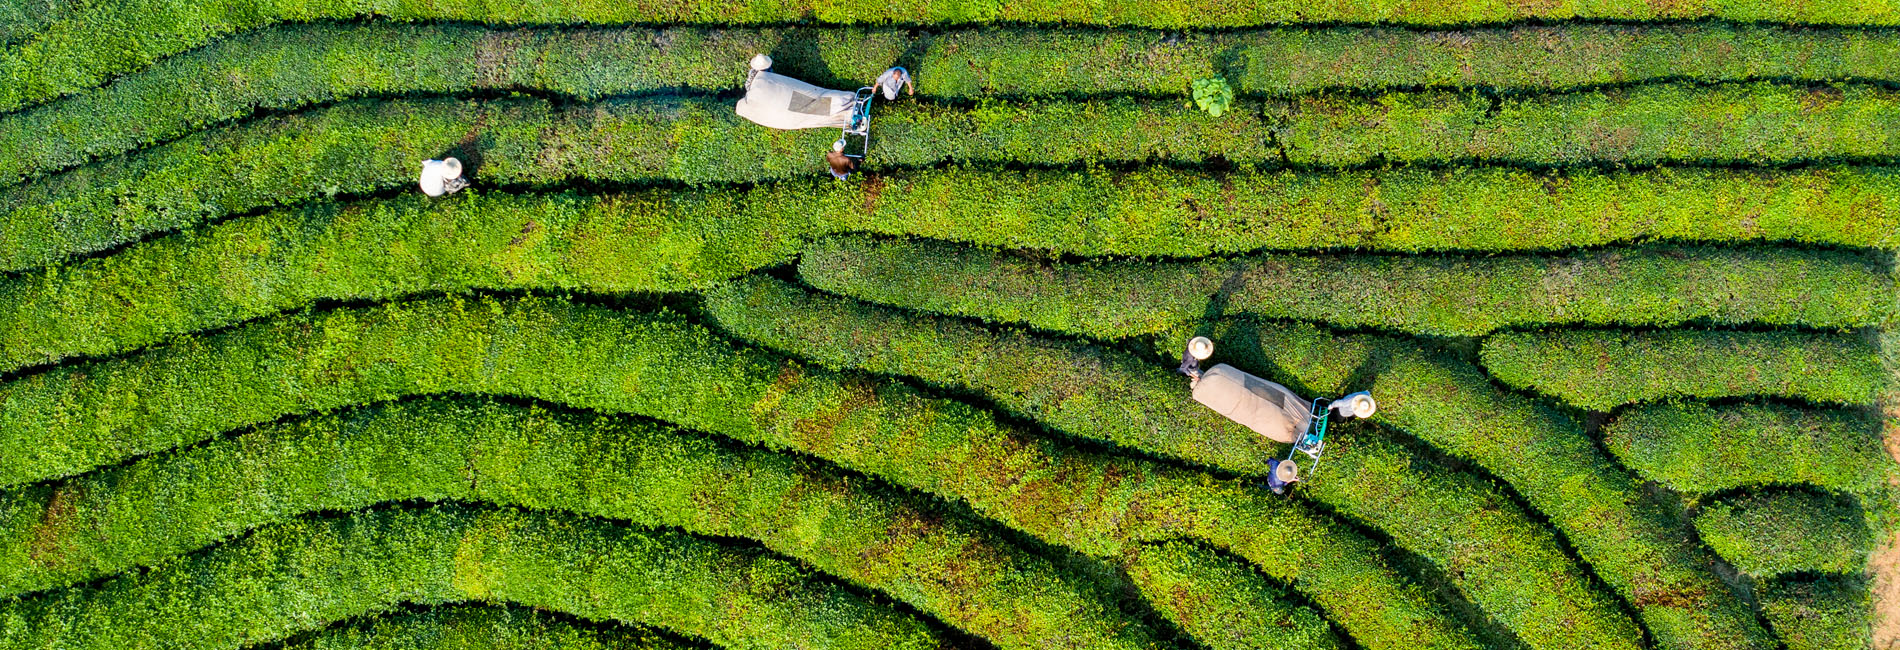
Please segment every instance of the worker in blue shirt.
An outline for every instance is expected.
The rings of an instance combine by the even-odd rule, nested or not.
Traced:
[[[1269,460],[1268,485],[1275,494],[1284,494],[1287,487],[1299,480],[1297,473],[1297,466],[1290,460]]]

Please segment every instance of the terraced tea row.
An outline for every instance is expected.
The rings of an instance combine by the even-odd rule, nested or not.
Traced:
[[[1816,579],[1769,580],[1761,590],[1762,608],[1767,618],[1781,633],[1781,637],[1790,650],[1843,650],[1866,647],[1868,631],[1874,624],[1873,607],[1867,581],[1852,577],[1828,576]]]
[[[979,514],[1043,540],[1098,557],[1117,557],[1139,543],[1198,538],[1246,559],[1270,576],[1290,583],[1365,648],[1476,647],[1468,632],[1415,586],[1387,567],[1375,543],[1301,504],[1266,495],[1242,484],[1140,460],[1079,451],[998,424],[986,413],[953,401],[925,398],[905,386],[812,370],[771,355],[741,348],[669,317],[620,312],[539,299],[469,303],[449,298],[270,321],[203,338],[182,338],[165,348],[122,360],[65,366],[0,385],[0,449],[21,462],[5,467],[8,486],[66,475],[281,417],[414,395],[457,393],[522,396],[611,412],[640,414],[774,448],[796,449],[902,486],[963,502]]]
[[[1250,567],[1200,545],[1178,541],[1171,541],[1135,546],[1124,554],[1124,568],[1144,598],[1165,608],[1161,612],[1196,641],[1211,650],[1249,650],[1267,648],[1330,650],[1345,647],[1322,620],[1309,609],[1288,606],[1283,600],[1287,591],[1267,580]]]
[[[6,595],[82,582],[160,561],[301,513],[352,510],[391,501],[463,501],[566,511],[643,526],[677,528],[705,537],[750,539],[823,572],[888,595],[936,619],[1006,648],[1045,647],[1056,638],[1077,648],[1149,648],[1156,643],[1146,626],[1122,615],[1101,590],[963,519],[836,471],[783,454],[719,444],[671,429],[632,422],[484,402],[410,402],[277,425],[53,485],[0,495],[0,580]]]
[[[1507,333],[1487,339],[1481,354],[1486,369],[1506,384],[1554,395],[1580,407],[1604,411],[1628,403],[1676,398],[1717,398],[1758,395],[1780,395],[1827,403],[1871,404],[1877,401],[1891,380],[1881,363],[1879,347],[1866,337],[1789,332],[1742,332],[1679,330],[1647,332],[1573,330],[1553,333]],[[1872,299],[1890,307],[1894,283],[1887,280],[1889,297]],[[1862,325],[1879,325],[1885,319],[1871,319]]]
[[[22,7],[22,0],[9,0],[0,15],[0,79],[12,80],[0,89],[0,111],[69,93],[234,34],[277,23],[380,17],[401,21],[461,21],[502,25],[663,24],[751,25],[810,21],[838,24],[954,25],[996,23],[1064,24],[1164,28],[1217,28],[1306,23],[1385,23],[1426,26],[1580,19],[1629,21],[1710,18],[1741,22],[1871,25],[1900,25],[1900,9],[1880,3],[1788,3],[1771,0],[1703,0],[1659,6],[1642,0],[1607,0],[1586,5],[1570,3],[1536,6],[1484,0],[1423,4],[1393,0],[1319,5],[1205,0],[1162,4],[1122,1],[1087,3],[1070,0],[933,0],[915,3],[781,1],[737,3],[716,1],[597,4],[562,1],[522,4],[447,5],[407,0],[355,0],[348,2],[265,2],[261,0],[221,0],[183,5],[157,0],[127,0],[83,4],[61,0],[48,7]]]
[[[326,301],[386,300],[416,293],[484,288],[566,290],[600,293],[683,291],[791,260],[812,234],[825,230],[825,212],[800,209],[824,202],[837,211],[846,209],[851,197],[814,188],[754,191],[751,201],[734,202],[715,195],[626,194],[601,196],[468,194],[439,202],[418,196],[348,205],[324,204],[238,220],[144,244],[84,264],[0,280],[0,369],[10,370],[73,356],[116,353],[161,342],[168,336],[210,329]]]
[[[777,234],[814,221],[838,229],[903,234],[1082,255],[1190,257],[1264,249],[1361,248],[1391,251],[1551,249],[1649,239],[1728,242],[1789,240],[1858,247],[1900,247],[1900,176],[1885,168],[1757,172],[1681,169],[1626,173],[1573,172],[1542,174],[1496,168],[1315,173],[1238,171],[1214,173],[1158,168],[1129,172],[1010,171],[952,168],[875,175],[863,183],[788,181],[770,186],[637,192],[626,202],[662,211],[693,209],[789,225],[762,231]],[[412,182],[406,154],[429,155],[427,142],[378,150],[340,140],[316,147],[325,159],[351,161],[343,168],[281,166],[255,174],[245,170],[271,156],[239,145],[233,159],[264,158],[220,170],[222,179],[254,190],[206,186],[206,191],[181,189],[176,179],[190,173],[196,157],[158,153],[129,168],[83,170],[12,192],[0,236],[0,270],[19,270],[117,246],[140,237],[331,191],[368,192]],[[284,223],[307,222],[295,232],[326,232],[333,206],[317,205],[307,214],[274,216]],[[422,136],[401,128],[375,130],[379,142],[392,143]],[[569,170],[590,180],[613,180],[616,174],[576,163]],[[516,181],[557,185],[567,176],[542,177],[515,171]],[[450,214],[467,209],[452,198],[430,204]],[[338,176],[373,160],[373,167],[348,181]],[[393,203],[418,211],[425,202],[412,199]],[[504,150],[486,153],[490,159],[513,155]],[[291,181],[270,171],[299,175]],[[37,200],[55,201],[50,211]]]
[[[1103,323],[1101,333],[1152,331],[1203,317],[1213,309],[1441,334],[1482,334],[1494,328],[1549,323],[1672,324],[1695,320],[1836,326],[1870,323],[1891,312],[1892,290],[1884,259],[1869,253],[1780,249],[1632,248],[1548,257],[1405,258],[1357,255],[1269,256],[1248,259],[1046,267],[1034,259],[933,244],[878,243],[856,239],[809,245],[825,233],[868,225],[883,231],[937,230],[925,224],[946,211],[974,221],[982,203],[914,214],[937,189],[984,176],[955,172],[869,188],[805,184],[750,190],[736,198],[717,191],[591,195],[466,195],[444,200],[409,197],[283,210],[228,222],[130,247],[108,257],[0,281],[0,372],[78,356],[113,354],[160,342],[167,336],[210,329],[327,300],[384,300],[417,293],[477,289],[548,289],[603,293],[680,291],[700,288],[804,255],[804,274],[818,286],[874,300],[888,292],[915,293],[981,310],[988,318],[1070,329],[1083,314],[1037,313],[1039,292],[1059,290],[1100,297],[1105,308],[1139,315],[1132,321]],[[1010,270],[1007,283],[966,283],[963,278],[990,273],[992,263]],[[859,214],[856,203],[873,191],[890,207]]]
[[[460,602],[515,603],[595,619],[643,624],[709,640],[729,649],[790,647],[934,650],[947,647],[946,638],[919,619],[811,576],[789,561],[676,533],[641,531],[581,518],[481,508],[440,506],[367,511],[337,518],[297,520],[268,527],[242,539],[146,572],[114,578],[97,586],[67,589],[0,603],[0,637],[21,648],[214,650],[277,640],[348,618],[383,612],[405,604],[435,605]]]
[[[901,102],[879,116],[878,166],[915,167],[954,162],[1024,162],[1047,165],[1149,161],[1196,164],[1218,159],[1234,163],[1352,166],[1376,161],[1619,162],[1783,162],[1887,157],[1891,152],[1883,124],[1900,95],[1861,85],[1839,92],[1756,84],[1703,89],[1673,86],[1513,100],[1497,111],[1484,98],[1438,93],[1388,95],[1376,102],[1349,98],[1310,99],[1213,118],[1173,102],[1128,100],[991,103],[968,109]],[[90,251],[232,213],[333,195],[374,192],[413,184],[415,161],[454,152],[472,160],[477,181],[498,186],[546,186],[581,179],[621,183],[762,181],[820,174],[828,132],[772,132],[744,122],[722,104],[697,99],[649,99],[556,109],[544,101],[409,100],[350,104],[203,132],[157,148],[39,180],[0,194],[4,220],[0,244],[11,269],[53,261],[42,253],[20,256],[21,250]],[[1893,233],[1871,230],[1880,241]],[[1736,110],[1750,117],[1737,124]]]
[[[1674,326],[1690,322],[1795,325],[1832,328],[1874,325],[1897,313],[1888,254],[1790,249],[1644,247],[1593,251],[1559,256],[1428,258],[1424,257],[1279,255],[1180,262],[1055,262],[1022,255],[928,241],[847,237],[827,240],[808,247],[800,256],[799,275],[815,287],[865,300],[1105,338],[1151,334],[1185,323],[1226,314],[1295,319],[1433,335],[1482,335],[1498,329],[1553,324]],[[1578,358],[1596,359],[1595,353],[1574,352]],[[1048,301],[1050,295],[1072,296],[1069,300]]]
[[[1330,95],[1263,101],[1241,100],[1217,118],[1175,100],[1136,99],[987,101],[970,108],[908,101],[889,104],[879,111],[879,145],[873,161],[882,167],[930,165],[946,161],[1012,161],[1039,164],[1065,164],[1154,161],[1196,163],[1218,160],[1227,163],[1343,168],[1394,163],[1501,163],[1539,167],[1582,165],[1729,164],[1773,165],[1838,161],[1885,162],[1900,152],[1900,119],[1893,118],[1900,94],[1881,86],[1858,84],[1805,87],[1766,82],[1709,85],[1661,84],[1608,90],[1498,98],[1457,91],[1400,91],[1366,97]],[[817,171],[826,133],[774,132],[739,120],[723,102],[686,98],[660,98],[551,109],[541,102],[503,101],[469,104],[407,100],[406,104],[437,107],[429,118],[442,123],[467,120],[463,112],[485,106],[501,114],[466,126],[441,149],[483,142],[486,130],[580,131],[554,140],[605,141],[600,129],[678,132],[683,142],[637,133],[648,165],[659,159],[674,162],[646,173],[684,181],[754,181]],[[3,177],[26,176],[58,170],[33,161],[75,161],[91,157],[80,153],[42,152],[19,161]],[[235,129],[285,128],[278,119]],[[625,121],[629,112],[645,117],[626,124],[604,118],[613,113]],[[546,148],[554,143],[530,141],[519,146]],[[328,128],[363,123],[359,116]],[[335,121],[307,115],[321,125]],[[789,140],[806,146],[782,149]]]
[[[1479,369],[1377,337],[1336,337],[1296,326],[1259,327],[1230,323],[1212,329],[1225,358],[1303,385],[1318,395],[1368,388],[1380,397],[1380,418],[1455,455],[1473,460],[1509,483],[1566,535],[1602,578],[1638,607],[1651,632],[1665,643],[1706,644],[1705,630],[1750,630],[1749,616],[1708,568],[1710,559],[1670,510],[1672,506],[1650,497],[1585,437],[1581,425],[1548,407],[1496,389]],[[1081,291],[1052,287],[1042,294],[1041,311],[1066,315],[1053,330],[1078,323],[1100,323],[1130,317]],[[928,265],[918,265],[916,273],[968,286],[1016,282],[1025,270],[1004,268],[958,276]],[[981,300],[962,301],[947,308],[928,290],[888,293],[903,305],[933,305],[941,309],[994,307]],[[1196,328],[1188,324],[1161,338],[1159,353],[1166,355]],[[1663,602],[1682,608],[1685,598],[1709,598],[1718,601],[1685,611],[1655,606]],[[1071,331],[1101,335],[1104,330],[1073,326]],[[1063,310],[1093,309],[1083,318]],[[1347,376],[1360,377],[1350,388],[1343,383]],[[1572,489],[1574,485],[1592,486],[1588,493]],[[1133,328],[1122,335],[1142,334]]]
[[[738,337],[833,367],[902,375],[978,393],[1010,413],[1036,420],[1058,431],[1145,451],[1203,461],[1228,469],[1266,475],[1265,459],[1279,456],[1278,445],[1187,400],[1184,381],[1124,353],[1016,333],[996,334],[964,323],[905,314],[802,291],[778,281],[758,278],[709,291],[706,307],[713,320]],[[1397,545],[1436,563],[1454,586],[1531,648],[1641,647],[1640,633],[1611,597],[1588,583],[1588,571],[1567,557],[1548,530],[1483,480],[1435,468],[1371,431],[1357,430],[1328,456],[1322,473],[1305,478],[1300,493],[1390,536]],[[1156,444],[1155,437],[1190,435]]]
[[[1375,336],[1343,337],[1302,325],[1253,325],[1242,319],[1206,328],[1225,362],[1286,379],[1317,394],[1344,394],[1348,375],[1357,378],[1351,388],[1371,391],[1379,400],[1378,419],[1457,457],[1468,459],[1505,482],[1561,532],[1601,579],[1637,608],[1642,622],[1659,644],[1671,647],[1736,647],[1768,644],[1750,613],[1710,569],[1712,559],[1666,503],[1651,493],[1595,446],[1579,423],[1546,404],[1499,389],[1478,368],[1398,341]],[[1181,338],[1165,338],[1168,354]]]
[[[1703,507],[1694,520],[1700,538],[1741,572],[1760,579],[1800,572],[1842,574],[1860,574],[1875,541],[1864,519],[1861,506],[1848,499],[1795,490],[1769,490],[1718,500]]]
[[[1636,473],[1683,493],[1712,493],[1758,485],[1804,483],[1831,490],[1872,494],[1894,473],[1892,460],[1883,449],[1880,420],[1867,414],[1845,409],[1800,409],[1774,404],[1743,404],[1716,406],[1689,402],[1654,404],[1622,411],[1604,427],[1604,446]]]
[[[577,650],[688,650],[694,646],[633,626],[588,624],[570,621],[554,615],[529,608],[468,605],[434,607],[411,613],[388,614],[333,627],[300,641],[284,644],[285,650],[538,650],[557,648]]]
[[[531,90],[590,100],[616,95],[681,89],[736,90],[743,86],[749,56],[771,51],[779,71],[830,86],[857,88],[891,65],[907,66],[925,97],[956,99],[1120,94],[1183,95],[1195,80],[1222,76],[1243,96],[1278,96],[1334,89],[1366,90],[1470,87],[1533,91],[1650,81],[1900,81],[1900,39],[1883,32],[1707,25],[1529,27],[1432,32],[1373,29],[1297,29],[1163,36],[1143,31],[984,29],[935,34],[892,29],[831,28],[495,29],[463,25],[370,25],[296,25],[249,34],[160,62],[101,88],[0,120],[0,178],[43,173],[179,137],[193,130],[255,114],[367,96]],[[17,109],[26,98],[0,99],[0,110]]]

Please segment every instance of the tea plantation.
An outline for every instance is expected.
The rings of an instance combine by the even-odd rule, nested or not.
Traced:
[[[1178,0],[752,0],[441,2],[432,0],[0,0],[0,649],[1300,650],[1887,650],[1900,638],[1900,108],[1900,4],[1889,0]],[[1280,495],[1267,479],[1288,448],[1196,402],[1175,365],[1191,336],[1215,341],[1213,358],[1315,398],[1370,391],[1377,414],[1330,423],[1324,460]],[[873,104],[869,154],[846,180],[825,173],[835,129],[770,130],[735,114],[755,54],[771,55],[773,72],[848,91],[899,65],[914,75],[914,95]],[[417,190],[422,160],[458,158],[471,188],[437,198]]]

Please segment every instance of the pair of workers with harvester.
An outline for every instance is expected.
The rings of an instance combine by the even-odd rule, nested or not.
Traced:
[[[1204,369],[1201,364],[1212,356],[1215,344],[1206,337],[1195,337],[1188,342],[1178,370],[1189,378],[1191,399],[1273,441],[1293,445],[1286,458],[1269,460],[1268,486],[1278,494],[1303,477],[1296,459],[1303,454],[1312,460],[1304,472],[1308,476],[1316,468],[1325,449],[1325,433],[1332,417],[1361,418],[1374,414],[1377,404],[1367,392],[1354,393],[1336,400],[1302,398],[1284,386],[1260,378],[1223,363]],[[824,156],[830,175],[846,180],[868,154],[872,106],[880,93],[886,101],[896,99],[901,89],[915,94],[911,76],[904,67],[890,67],[868,86],[852,91],[827,89],[771,71],[772,58],[761,53],[750,60],[744,95],[735,105],[736,114],[762,126],[782,130],[838,128],[841,134]],[[457,158],[425,161],[419,183],[427,196],[443,196],[468,186]]]

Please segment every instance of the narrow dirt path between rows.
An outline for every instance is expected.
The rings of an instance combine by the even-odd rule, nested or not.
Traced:
[[[1872,578],[1874,615],[1873,646],[1876,650],[1895,650],[1900,647],[1900,528],[1888,533],[1875,548],[1869,567]],[[1897,324],[1889,322],[1882,350],[1892,372],[1888,393],[1883,401],[1885,420],[1883,431],[1884,447],[1896,462],[1900,462],[1900,336],[1892,333]],[[1895,477],[1889,482],[1900,486],[1900,477]],[[1896,256],[1895,263],[1900,266],[1900,256]]]

